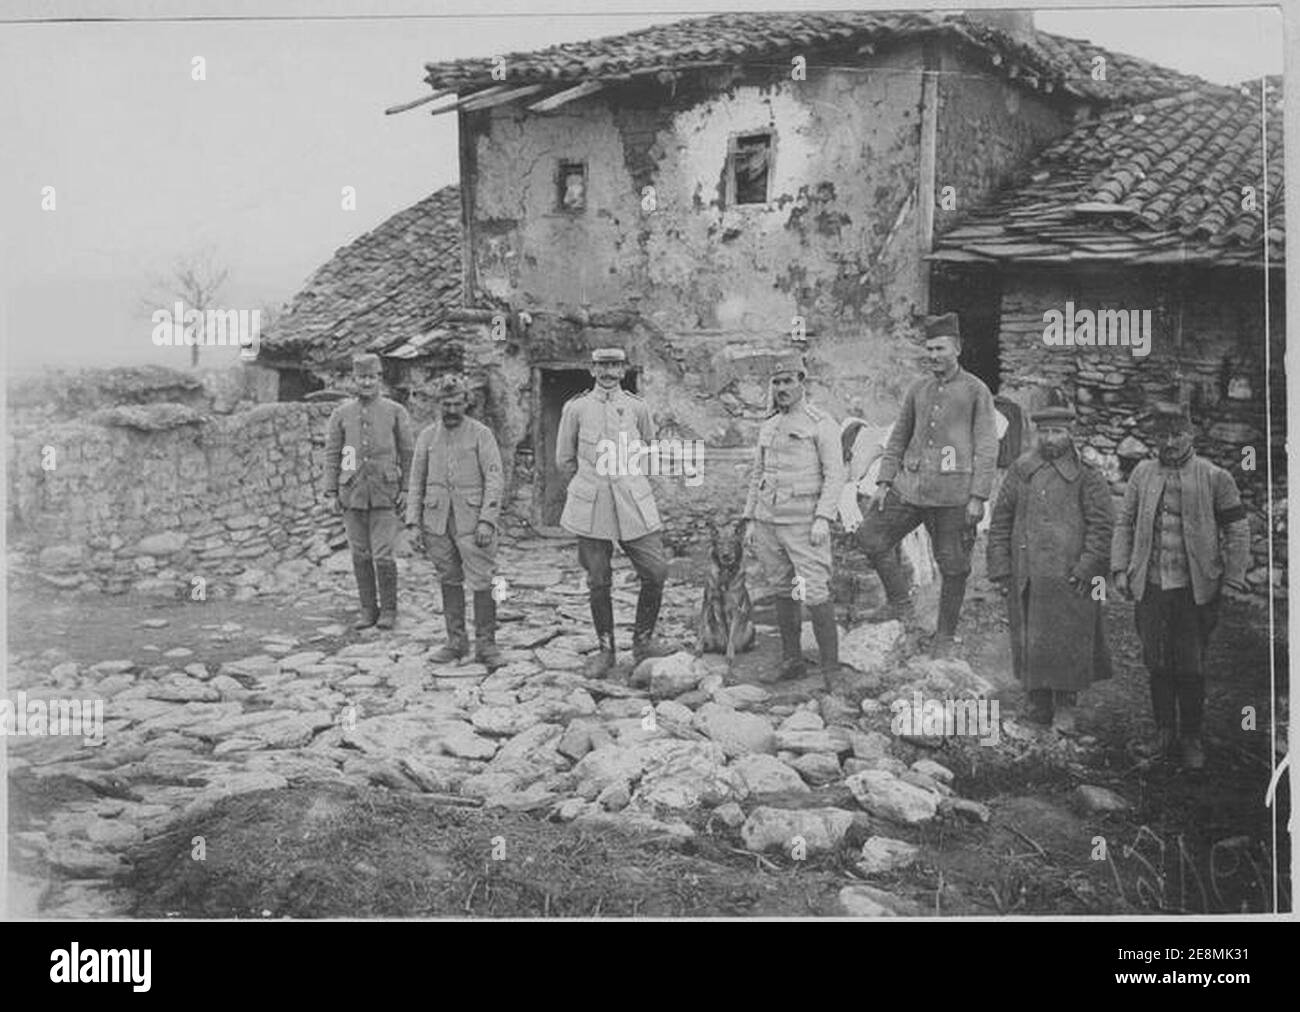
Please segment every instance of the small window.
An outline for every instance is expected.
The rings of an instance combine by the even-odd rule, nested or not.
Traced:
[[[728,155],[728,183],[732,204],[765,204],[770,200],[769,188],[773,147],[773,136],[771,132],[733,136],[730,141]]]
[[[557,178],[557,210],[566,212],[577,213],[585,211],[587,196],[587,167],[585,162],[564,161],[560,163]]]

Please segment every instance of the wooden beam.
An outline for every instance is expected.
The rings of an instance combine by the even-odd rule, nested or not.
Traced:
[[[600,81],[585,81],[577,85],[556,93],[529,106],[527,111],[538,113],[551,111],[569,102],[592,95],[600,91],[605,85]]]
[[[477,111],[503,104],[534,94],[544,89],[547,85],[541,84],[533,84],[509,90],[485,97],[476,96],[462,104],[462,108],[466,111]]]
[[[462,110],[471,102],[476,99],[486,98],[490,95],[502,92],[507,89],[508,85],[497,85],[476,92],[461,98],[456,102],[437,109],[431,110],[431,116],[437,116],[448,112]]]
[[[406,111],[428,103],[449,94],[455,94],[455,89],[443,89],[409,102],[393,106],[385,109],[385,115],[392,115]]]

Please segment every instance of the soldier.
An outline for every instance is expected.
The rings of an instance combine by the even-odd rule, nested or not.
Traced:
[[[993,398],[986,384],[957,365],[961,346],[957,314],[928,318],[924,329],[926,357],[932,376],[920,379],[908,391],[881,460],[877,488],[856,537],[883,582],[888,601],[884,609],[868,617],[873,622],[895,617],[909,623],[914,617],[913,603],[894,546],[921,522],[927,525],[942,578],[937,631],[932,644],[933,657],[951,656],[977,527],[981,521],[993,482],[998,446]]]
[[[987,548],[987,575],[1007,599],[1014,674],[1026,689],[1030,704],[1030,719],[1067,735],[1074,733],[1075,695],[1095,681],[1112,677],[1112,667],[1103,627],[1102,594],[1094,592],[1107,575],[1114,516],[1109,487],[1101,472],[1081,459],[1072,439],[1073,407],[1051,405],[1032,414],[1037,430],[1036,447],[1012,463],[995,503]]]
[[[409,414],[402,405],[379,395],[382,365],[377,355],[363,354],[353,358],[353,376],[358,396],[339,406],[330,416],[327,428],[325,491],[343,517],[361,604],[361,616],[354,626],[358,630],[377,625],[381,630],[394,628],[397,605],[397,575],[394,547],[401,526],[397,511],[401,509],[412,450]]]
[[[496,600],[493,595],[498,522],[504,485],[500,454],[495,437],[487,425],[466,416],[469,389],[463,376],[455,374],[444,376],[439,385],[441,420],[423,428],[416,442],[406,506],[406,526],[414,528],[437,572],[441,586],[447,643],[430,657],[434,663],[451,663],[467,655],[465,583],[473,594],[476,659],[493,671],[504,663],[495,642]]]
[[[655,437],[653,418],[643,399],[621,388],[627,360],[622,348],[603,348],[592,350],[593,389],[565,403],[557,436],[556,465],[570,477],[560,526],[578,536],[579,560],[587,575],[591,612],[600,648],[584,668],[588,677],[603,677],[615,664],[614,620],[611,593],[611,560],[614,540],[618,542],[632,562],[640,580],[633,639],[634,661],[674,653],[674,649],[653,639],[667,571],[667,559],[661,535],[662,525],[644,464],[644,454],[629,460],[629,475],[607,473],[618,469],[607,466],[621,442],[630,446],[635,440],[648,448]]]
[[[763,583],[756,596],[773,596],[783,652],[777,678],[800,678],[805,672],[801,651],[801,602],[808,606],[819,651],[820,668],[828,689],[839,668],[837,626],[829,587],[832,569],[829,527],[846,477],[839,428],[829,414],[806,400],[804,363],[796,352],[777,357],[772,366],[771,383],[776,410],[760,427],[757,455],[744,511],[746,545],[754,550]]]
[[[1158,404],[1151,415],[1147,433],[1158,449],[1158,460],[1141,460],[1130,476],[1112,541],[1111,565],[1115,586],[1127,598],[1136,600],[1134,615],[1150,686],[1156,729],[1155,751],[1167,757],[1178,743],[1183,766],[1194,771],[1205,767],[1202,727],[1205,690],[1205,656],[1211,632],[1216,624],[1222,586],[1245,592],[1250,543],[1249,525],[1235,480],[1228,472],[1193,452],[1194,428],[1182,405]]]

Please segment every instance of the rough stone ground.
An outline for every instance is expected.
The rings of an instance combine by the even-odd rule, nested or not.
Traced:
[[[57,737],[8,739],[11,914],[50,917],[919,915],[1263,911],[1273,908],[1272,825],[1262,801],[1270,772],[1268,638],[1259,612],[1230,604],[1213,648],[1208,772],[1194,777],[1136,755],[1131,742],[1150,722],[1128,604],[1107,605],[1118,676],[1084,696],[1078,739],[1031,731],[1015,718],[1021,695],[1010,680],[1002,609],[974,584],[964,620],[966,663],[926,662],[898,626],[859,627],[845,634],[844,656],[860,670],[826,692],[817,679],[762,686],[778,648],[770,625],[729,675],[721,658],[678,655],[593,683],[580,675],[584,654],[595,646],[574,551],[562,542],[530,539],[503,548],[502,571],[512,577],[499,638],[510,664],[490,676],[477,664],[431,667],[423,657],[443,642],[436,580],[423,560],[402,560],[403,613],[394,632],[350,633],[351,574],[344,554],[319,567],[294,562],[254,583],[252,600],[197,603],[60,594],[26,586],[10,586],[8,694],[107,699],[104,745]],[[891,732],[889,702],[920,687],[930,696],[991,695],[1001,704],[1001,741],[981,746],[973,738],[902,739]],[[679,559],[660,629],[685,641],[700,595],[690,560]],[[626,559],[617,561],[619,619],[630,622],[636,590]],[[1259,731],[1241,730],[1241,707],[1256,707]],[[1276,891],[1289,908],[1289,869],[1280,866]],[[1278,671],[1286,672],[1285,632],[1277,631]]]

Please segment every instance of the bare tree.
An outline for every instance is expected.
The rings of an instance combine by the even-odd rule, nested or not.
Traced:
[[[155,279],[143,299],[147,311],[152,312],[160,306],[181,302],[183,311],[195,310],[201,315],[196,332],[196,341],[191,347],[191,367],[197,367],[207,310],[216,306],[218,296],[230,273],[228,268],[220,264],[212,250],[204,249],[180,257],[166,276]]]

